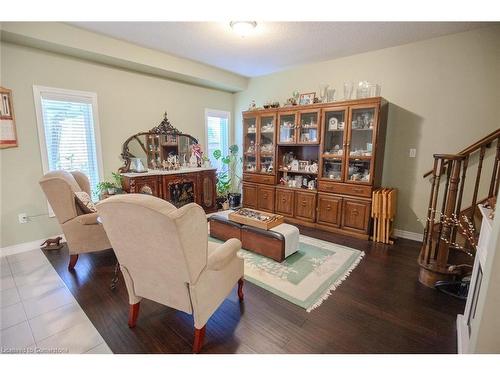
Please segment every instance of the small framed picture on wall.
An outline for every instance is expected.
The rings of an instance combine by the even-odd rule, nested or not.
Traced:
[[[299,105],[304,105],[313,104],[314,102],[315,96],[315,92],[311,92],[313,93],[308,93],[300,94],[299,99]]]
[[[17,147],[17,136],[15,122],[13,101],[12,100],[12,91],[6,88],[0,87],[0,149],[13,147]]]

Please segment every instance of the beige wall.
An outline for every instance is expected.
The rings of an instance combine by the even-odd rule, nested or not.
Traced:
[[[96,92],[98,96],[99,116],[103,154],[104,171],[106,178],[121,165],[120,154],[123,141],[134,133],[152,128],[162,120],[163,112],[167,110],[171,123],[177,128],[198,138],[204,145],[204,108],[233,111],[233,95],[229,93],[176,82],[93,63],[86,61],[7,43],[2,43],[1,48],[1,85],[12,89],[17,121],[19,147],[0,151],[1,165],[1,247],[44,238],[61,232],[56,220],[47,216],[47,206],[38,182],[42,171],[33,96],[33,84],[61,88]],[[17,215],[24,212],[30,215],[42,215],[33,218],[28,224],[19,224]]]
[[[318,91],[319,83],[328,83],[337,89],[337,98],[343,98],[343,82],[365,80],[382,84],[382,94],[390,103],[383,181],[383,185],[397,187],[400,191],[396,227],[403,230],[422,233],[424,225],[416,219],[425,217],[430,185],[421,175],[432,166],[432,153],[455,153],[500,126],[500,26],[472,31],[314,64],[310,64],[270,75],[251,79],[247,90],[235,95],[235,138],[241,143],[241,113],[253,99],[261,106],[265,100],[278,100],[283,103],[295,89],[304,92]],[[417,148],[417,158],[408,157],[409,148]]]

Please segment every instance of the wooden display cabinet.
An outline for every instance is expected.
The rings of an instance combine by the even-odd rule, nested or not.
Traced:
[[[257,209],[257,185],[252,183],[248,183],[244,182],[242,185],[242,203],[243,207]]]
[[[276,212],[284,216],[288,222],[313,227],[366,239],[369,238],[371,199],[373,189],[380,186],[382,172],[388,104],[382,97],[364,99],[279,108],[273,111],[263,110],[244,112],[244,147],[250,145],[245,136],[248,128],[254,123],[256,131],[255,138],[259,139],[259,125],[265,116],[272,116],[277,128],[275,154],[278,159],[273,161],[275,167],[273,175],[256,172],[260,162],[256,148],[255,158],[249,158],[245,165],[255,163],[255,171],[243,173],[243,206]],[[298,160],[318,161],[318,172],[283,170],[283,155],[292,151]],[[277,184],[275,189],[268,186],[279,183],[285,172],[289,176],[306,175],[311,179],[317,178],[317,189],[310,190],[299,187],[294,188]],[[275,190],[272,209],[269,196],[271,188]],[[265,191],[267,198],[260,197]]]
[[[286,189],[281,187],[276,187],[275,206],[275,213],[285,216],[293,217],[294,209],[294,191],[290,189]]]
[[[278,113],[278,122],[279,126],[278,135],[278,145],[312,145],[319,144],[320,140],[320,119],[321,111],[318,107],[314,109],[306,109],[294,111],[284,111]]]
[[[327,194],[319,193],[318,196],[318,215],[317,222],[321,224],[327,225],[339,228],[341,223],[342,202],[342,198],[337,196]]]
[[[275,164],[276,142],[276,111],[262,113],[253,113],[244,114],[243,119],[243,164],[244,180],[264,183],[275,184]],[[259,176],[267,176],[267,179],[259,179]],[[252,174],[254,178],[248,178]]]
[[[294,192],[295,203],[294,201],[294,217],[297,219],[306,221],[310,222],[314,222],[316,217],[316,192],[310,192],[306,190],[298,190]]]
[[[274,203],[275,187],[263,185],[257,185],[257,210],[265,211],[273,213],[274,211]]]
[[[366,200],[343,198],[342,215],[342,228],[348,230],[357,231],[361,233],[366,233],[370,219],[370,215],[371,201]]]

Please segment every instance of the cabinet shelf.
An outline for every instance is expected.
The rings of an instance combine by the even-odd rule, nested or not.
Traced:
[[[309,189],[298,187],[290,187],[286,185],[279,184],[275,186],[278,189],[284,189],[296,191],[300,191],[307,192],[316,193],[317,191],[317,189]]]
[[[285,170],[281,168],[280,167],[279,172],[284,172],[297,174],[312,175],[316,175],[319,173],[315,172],[299,171],[297,171]]]
[[[355,159],[364,160],[368,160],[372,159],[372,156],[355,156],[351,155],[350,154],[349,159],[357,160]]]
[[[342,155],[326,154],[322,154],[322,157],[326,159],[343,160],[344,158],[344,156]]]

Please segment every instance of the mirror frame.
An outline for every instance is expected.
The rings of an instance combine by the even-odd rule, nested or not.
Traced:
[[[122,151],[121,156],[123,160],[124,165],[118,169],[118,173],[126,173],[130,171],[131,158],[136,157],[130,153],[129,146],[129,142],[136,139],[143,149],[147,156],[148,152],[146,147],[143,143],[139,138],[139,136],[146,135],[168,135],[183,136],[187,137],[192,140],[194,144],[199,144],[198,139],[188,134],[183,133],[173,126],[170,122],[167,117],[167,112],[164,112],[164,118],[160,124],[148,131],[144,132],[140,132],[133,135],[126,139],[122,147]]]

